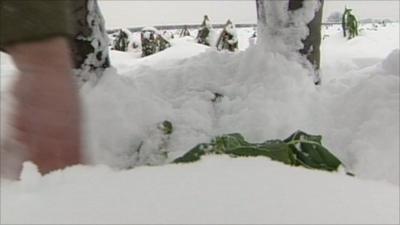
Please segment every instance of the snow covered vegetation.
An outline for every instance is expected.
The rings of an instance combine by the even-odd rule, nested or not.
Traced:
[[[250,45],[249,41],[254,33],[253,28],[237,28],[238,48],[237,52],[223,51],[196,43],[196,34],[170,39],[171,47],[141,59],[141,53],[132,48],[125,52],[110,50],[110,57],[113,68],[107,70],[96,86],[84,86],[81,90],[85,112],[85,138],[87,165],[79,165],[42,176],[32,164],[26,162],[20,181],[1,180],[1,223],[54,224],[88,223],[93,224],[129,223],[186,224],[226,223],[231,224],[295,223],[300,224],[313,223],[365,223],[380,224],[399,223],[399,117],[400,110],[399,41],[399,23],[389,23],[374,30],[370,24],[360,25],[361,33],[351,40],[344,39],[339,25],[323,27],[321,75],[323,85],[315,86],[308,70],[293,49],[297,49],[299,37],[280,40],[275,36],[267,36],[262,45]],[[199,162],[188,164],[168,164],[200,143],[208,142],[217,135],[240,132],[249,142],[260,142],[270,139],[283,139],[298,130],[322,135],[324,144],[355,176],[292,167],[264,158],[231,158],[227,156],[205,156]],[[1,98],[6,100],[15,69],[8,56],[1,53]],[[170,121],[174,129],[166,136],[159,128],[162,121]],[[301,23],[295,29],[300,36],[304,34]],[[292,33],[293,29],[274,31]],[[139,33],[129,35],[137,39]]]

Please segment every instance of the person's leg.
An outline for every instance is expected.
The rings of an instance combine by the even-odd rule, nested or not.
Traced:
[[[101,77],[106,68],[110,67],[110,64],[108,48],[108,39],[105,27],[105,23],[99,6],[97,0],[70,0],[73,18],[72,22],[74,26],[73,40],[72,44],[74,72],[80,86],[88,82],[95,84]]]
[[[78,96],[78,91],[74,82],[72,72],[72,63],[70,49],[66,39],[60,37],[25,43],[21,43],[7,47],[6,50],[12,57],[16,65],[20,72],[19,78],[15,84],[13,90],[17,103],[13,125],[16,131],[16,140],[23,146],[26,151],[26,159],[34,162],[42,173],[46,173],[56,169],[60,169],[81,162],[80,117],[80,104]]]
[[[267,21],[266,20],[265,4],[264,0],[256,0],[257,17],[257,20],[260,24],[265,26]]]
[[[315,81],[316,85],[320,83],[319,73],[320,65],[320,55],[321,35],[321,31],[322,17],[324,0],[319,0],[321,4],[320,9],[316,13],[313,20],[308,24],[308,26],[310,33],[304,41],[303,39],[304,48],[300,50],[301,54],[306,56],[310,63],[313,65],[317,75],[318,76]],[[303,0],[289,0],[289,10],[297,10],[303,6]]]
[[[39,166],[40,171],[44,173],[81,162],[80,132],[80,105],[72,71],[71,54],[67,39],[73,37],[72,20],[70,8],[71,0],[64,0],[50,1],[46,0],[0,0],[0,48],[10,54],[20,72],[18,79],[12,88],[12,92],[16,100],[16,104],[13,116],[9,122],[15,128],[9,136],[3,137],[0,144],[1,176],[9,174],[9,178],[17,178],[22,162],[26,160],[31,160]]]

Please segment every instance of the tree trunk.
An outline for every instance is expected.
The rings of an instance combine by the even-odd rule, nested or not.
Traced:
[[[73,54],[75,69],[75,74],[80,86],[87,82],[94,84],[100,79],[105,69],[110,66],[108,47],[108,37],[106,32],[104,20],[98,5],[97,0],[71,0],[75,26],[75,33],[73,43]]]

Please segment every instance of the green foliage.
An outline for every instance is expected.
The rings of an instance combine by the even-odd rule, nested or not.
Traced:
[[[330,171],[336,171],[342,163],[321,144],[321,136],[310,135],[300,131],[298,131],[283,141],[281,140],[271,140],[260,143],[250,143],[246,141],[242,135],[236,133],[219,136],[215,138],[209,143],[199,144],[187,153],[173,162],[176,163],[185,163],[197,161],[204,155],[209,154],[226,154],[235,157],[254,157],[261,156],[271,158],[272,160],[279,161],[292,166],[302,166],[306,168]]]

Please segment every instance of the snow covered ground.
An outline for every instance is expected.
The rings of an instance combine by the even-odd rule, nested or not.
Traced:
[[[1,223],[54,224],[117,224],[236,224],[321,224],[325,223],[334,224],[340,223],[357,224],[386,224],[398,222],[398,187],[377,182],[365,181],[341,175],[313,171],[300,168],[292,168],[264,158],[253,158],[231,159],[227,157],[207,157],[200,163],[181,165],[169,165],[161,167],[142,167],[125,171],[114,171],[104,166],[90,167],[78,166],[62,171],[55,172],[42,178],[31,168],[27,168],[22,181],[17,183],[2,182]]]
[[[325,27],[322,49],[322,66],[323,86],[315,87],[305,68],[281,53],[260,51],[259,46],[248,46],[248,38],[253,33],[247,29],[239,30],[240,53],[219,52],[194,43],[192,37],[172,40],[173,47],[151,57],[139,58],[135,52],[111,52],[111,59],[115,68],[109,70],[95,88],[87,87],[82,90],[86,113],[86,132],[87,157],[95,164],[103,164],[118,168],[140,166],[130,170],[111,169],[107,166],[77,166],[43,176],[37,173],[34,166],[27,164],[19,182],[1,181],[1,223],[205,223],[386,223],[399,223],[399,88],[399,23],[376,28],[366,24],[360,36],[350,41],[344,39],[338,27]],[[343,175],[290,167],[264,158],[244,158],[238,159],[210,156],[197,163],[185,165],[142,166],[141,156],[134,152],[140,144],[145,151],[152,152],[160,140],[156,127],[158,123],[165,120],[171,121],[175,128],[167,144],[168,157],[156,164],[166,164],[199,143],[208,141],[215,135],[240,131],[251,143],[285,138],[298,129],[323,136],[324,145],[342,160],[347,168],[356,174],[356,178]],[[15,70],[8,56],[1,54],[1,90],[4,97]],[[224,95],[220,102],[213,103],[214,92]]]

